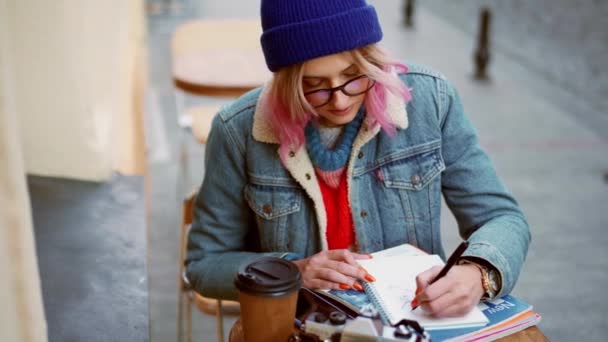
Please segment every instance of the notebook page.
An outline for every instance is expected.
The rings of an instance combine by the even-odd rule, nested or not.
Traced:
[[[374,259],[377,258],[391,257],[404,256],[413,256],[430,255],[419,248],[407,243],[393,247],[376,252],[372,254]]]
[[[463,317],[445,318],[435,318],[427,315],[420,308],[412,312],[410,304],[415,294],[416,286],[415,277],[420,273],[436,265],[441,265],[445,263],[436,255],[412,256],[400,256],[357,260],[368,272],[376,278],[375,282],[366,284],[375,292],[375,296],[380,298],[381,303],[377,304],[384,310],[386,317],[392,325],[404,318],[417,321],[428,330],[469,327],[484,325],[489,321],[477,307]]]

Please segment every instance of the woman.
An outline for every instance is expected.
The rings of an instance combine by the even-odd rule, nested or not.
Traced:
[[[214,121],[207,145],[205,178],[196,202],[195,219],[189,238],[186,273],[198,292],[210,297],[237,298],[232,280],[240,264],[264,255],[273,255],[293,261],[301,271],[305,287],[360,290],[359,280],[374,281],[373,277],[357,267],[356,259],[369,257],[368,253],[407,243],[443,257],[439,220],[442,194],[458,222],[461,236],[471,242],[463,261],[440,280],[429,286],[429,280],[440,271],[436,267],[418,275],[418,302],[423,309],[436,316],[456,316],[467,312],[480,301],[509,293],[514,286],[526,254],[530,238],[528,226],[515,201],[500,182],[486,154],[480,149],[475,132],[465,115],[456,91],[441,75],[421,66],[401,64],[393,60],[378,46],[382,33],[375,10],[363,0],[263,0],[261,7],[263,33],[261,41],[267,65],[274,74],[270,83],[243,96],[219,112]]]

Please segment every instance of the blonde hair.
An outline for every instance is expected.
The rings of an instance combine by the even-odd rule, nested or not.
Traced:
[[[265,104],[272,116],[271,127],[280,144],[280,154],[283,160],[289,152],[298,149],[304,142],[304,129],[310,120],[318,116],[315,110],[308,102],[304,96],[302,84],[304,62],[284,67],[274,73],[273,78]],[[376,43],[346,52],[351,54],[360,71],[376,82],[374,86],[366,95],[364,103],[371,124],[379,124],[386,133],[392,136],[395,132],[395,126],[386,113],[386,96],[388,91],[408,102],[411,98],[410,91],[397,75],[398,72],[407,72],[407,67],[393,59]]]

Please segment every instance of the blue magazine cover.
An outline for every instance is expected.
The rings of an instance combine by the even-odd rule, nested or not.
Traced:
[[[378,313],[374,305],[370,300],[368,296],[365,292],[361,292],[353,289],[347,290],[330,290],[326,292],[336,299],[340,301],[349,306],[360,314],[364,314],[367,316],[374,316]]]
[[[443,341],[452,338],[468,334],[484,329],[490,328],[515,316],[524,312],[532,310],[532,306],[529,304],[511,295],[507,295],[489,302],[479,304],[479,307],[489,320],[489,323],[485,326],[481,328],[471,328],[453,329],[430,331],[431,337],[433,341]]]

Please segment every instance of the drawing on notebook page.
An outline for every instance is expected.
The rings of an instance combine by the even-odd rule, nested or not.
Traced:
[[[484,326],[488,321],[479,308],[475,308],[470,312],[460,317],[439,318],[431,317],[422,310],[411,311],[410,303],[414,296],[416,289],[416,275],[436,265],[442,266],[444,263],[438,255],[413,255],[409,254],[382,257],[376,257],[358,261],[366,270],[376,278],[375,282],[370,283],[364,282],[363,286],[370,299],[374,303],[385,323],[392,325],[403,319],[415,320],[427,329],[446,329],[460,327]]]

